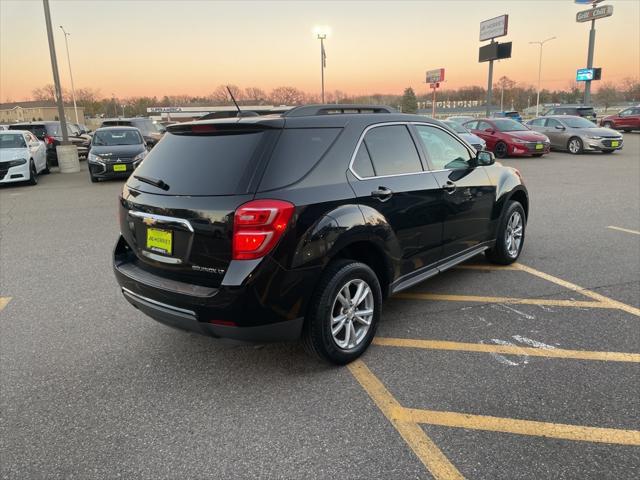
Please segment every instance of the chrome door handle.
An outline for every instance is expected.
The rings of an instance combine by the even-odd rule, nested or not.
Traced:
[[[450,181],[447,181],[445,185],[442,187],[445,192],[449,194],[451,194],[455,192],[457,188],[456,184]]]
[[[379,186],[378,189],[371,192],[371,196],[375,198],[376,198],[382,202],[384,202],[391,198],[393,194],[393,191],[383,186]]]

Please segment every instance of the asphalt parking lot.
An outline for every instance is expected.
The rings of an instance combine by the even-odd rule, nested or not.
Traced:
[[[361,360],[342,368],[324,365],[306,356],[298,344],[230,345],[162,326],[133,309],[121,296],[111,270],[111,251],[117,235],[116,200],[122,181],[91,184],[84,161],[80,174],[42,176],[39,185],[0,188],[0,410],[0,477],[5,478],[269,478],[413,479],[434,478],[507,479],[637,479],[640,453],[640,133],[625,134],[625,150],[609,155],[553,153],[542,158],[509,159],[503,162],[520,168],[531,194],[531,213],[523,255],[515,266],[497,269],[479,257],[387,301],[375,343]]]

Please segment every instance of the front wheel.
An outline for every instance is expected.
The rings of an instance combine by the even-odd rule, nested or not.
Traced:
[[[486,251],[486,258],[493,263],[505,265],[511,264],[517,260],[522,250],[525,238],[526,218],[524,210],[521,204],[516,201],[510,201],[507,205],[506,210],[501,220],[497,234],[496,244],[490,249]]]
[[[539,154],[541,153],[537,154],[533,154],[532,156],[538,158],[539,158],[543,156],[543,154]]]
[[[614,126],[612,122],[605,122],[601,125],[605,128],[613,129]]]
[[[30,164],[30,177],[28,181],[29,185],[37,185],[38,181],[38,179],[37,170],[33,161],[31,161]]]
[[[495,146],[494,151],[496,157],[502,159],[507,157],[508,153],[508,147],[506,143],[502,142],[498,142]]]
[[[580,138],[576,137],[573,137],[569,139],[568,143],[567,148],[570,153],[575,155],[577,154],[581,154],[583,151],[583,144]]]
[[[372,269],[365,264],[349,260],[340,260],[329,265],[322,277],[313,298],[305,322],[302,340],[306,350],[324,360],[334,364],[343,365],[355,360],[367,349],[375,334],[380,315],[382,300],[380,283]]]
[[[616,150],[602,150],[602,153],[606,154],[610,154],[614,152]]]

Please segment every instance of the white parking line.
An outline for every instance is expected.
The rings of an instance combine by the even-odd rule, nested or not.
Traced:
[[[607,226],[607,228],[614,230],[621,231],[627,233],[638,235],[640,235],[640,231],[637,231],[623,228],[614,226]]]

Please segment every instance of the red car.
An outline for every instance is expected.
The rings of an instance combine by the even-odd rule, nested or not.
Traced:
[[[640,130],[640,106],[632,107],[622,110],[614,115],[607,116],[601,119],[600,124],[603,127],[614,129],[622,130],[625,132],[630,132],[633,130]]]
[[[533,131],[521,123],[507,118],[500,119],[483,119],[473,120],[465,123],[464,126],[474,134],[486,141],[486,149],[494,152],[495,156],[499,158],[505,158],[509,156],[532,156],[539,157],[550,152],[550,141],[548,137],[543,134]]]

